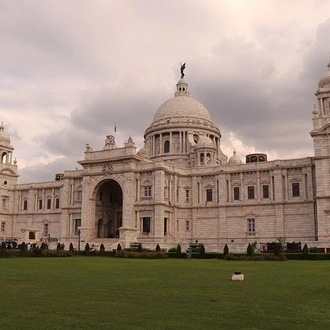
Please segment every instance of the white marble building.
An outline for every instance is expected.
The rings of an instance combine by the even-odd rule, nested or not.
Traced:
[[[327,72],[321,77],[316,94],[319,106],[313,111],[313,127],[310,134],[313,139],[315,152],[314,157],[269,161],[266,154],[247,155],[244,164],[235,153],[229,159],[221,150],[221,132],[214,124],[207,109],[189,94],[187,82],[183,79],[178,80],[175,96],[160,106],[144,135],[146,145],[138,151],[131,137],[122,147],[116,146],[114,136],[107,135],[103,150],[94,150],[87,144],[83,160],[77,161],[84,169],[56,174],[54,181],[18,184],[17,179],[19,175],[16,162],[13,158],[13,148],[2,124],[0,128],[0,191],[1,197],[0,220],[0,238],[16,237],[19,241],[34,242],[50,237],[66,244],[72,243],[77,247],[80,236],[80,244],[103,244],[109,249],[115,248],[119,242],[124,248],[138,242],[147,247],[155,248],[157,242],[163,248],[176,247],[178,243],[184,248],[197,240],[205,245],[207,251],[222,251],[226,243],[231,250],[244,251],[249,242],[267,243],[282,237],[287,241],[307,243],[311,246],[330,247],[330,62]]]

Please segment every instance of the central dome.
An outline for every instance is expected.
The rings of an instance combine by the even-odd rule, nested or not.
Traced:
[[[183,116],[188,117],[192,117],[210,120],[211,122],[211,117],[207,109],[199,102],[193,98],[187,95],[178,95],[162,104],[156,113],[154,117],[153,121],[157,121],[169,117],[178,117]]]
[[[171,117],[188,117],[200,119],[205,119],[209,121],[212,121],[211,117],[207,109],[199,102],[190,96],[188,89],[188,84],[184,79],[180,79],[177,84],[177,90],[175,94],[175,97],[170,99],[161,105],[154,117],[153,122],[163,119]]]

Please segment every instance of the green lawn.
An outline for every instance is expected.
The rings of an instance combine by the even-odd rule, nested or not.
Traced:
[[[199,260],[166,259],[162,260],[123,259],[91,257],[70,257],[66,258],[32,258],[0,259],[0,280],[1,306],[0,329],[110,329],[153,330],[164,329],[191,330],[242,329],[279,330],[330,329],[330,261],[318,261],[255,262],[247,261]],[[229,281],[234,270],[244,272],[245,280],[241,282]]]

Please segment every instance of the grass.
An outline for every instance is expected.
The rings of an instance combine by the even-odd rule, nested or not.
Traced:
[[[210,260],[180,260],[176,259],[156,260],[126,259],[87,257],[72,257],[70,258],[32,258],[0,259],[1,329],[31,329],[35,328],[54,329],[128,329],[132,330],[185,329],[195,330],[220,329],[279,330],[330,329],[329,301],[330,297],[329,261],[307,261],[261,262]],[[229,281],[234,270],[244,272],[245,280],[241,282]]]

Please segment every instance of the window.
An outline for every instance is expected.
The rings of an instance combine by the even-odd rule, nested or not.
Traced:
[[[189,231],[190,229],[190,221],[188,220],[186,220],[186,231]]]
[[[256,156],[252,156],[251,158],[251,162],[257,162],[257,157]]]
[[[1,222],[1,232],[4,232],[5,230],[5,225],[6,223],[5,222]]]
[[[51,200],[49,197],[47,200],[47,209],[51,209]]]
[[[142,218],[143,220],[143,232],[145,233],[149,233],[150,231],[150,217],[144,217]]]
[[[42,208],[42,199],[39,199],[38,202],[38,209],[41,210]]]
[[[167,139],[164,143],[164,153],[169,153],[170,149],[170,143]]]
[[[80,226],[81,228],[81,219],[75,219],[74,222],[74,232],[77,236],[78,234],[78,230]]]
[[[48,228],[49,230],[49,226],[46,222],[43,227],[43,234],[46,236],[48,236],[49,232]]]
[[[212,193],[213,192],[212,189],[206,189],[206,201],[208,202],[212,201],[212,196],[213,198]]]
[[[101,191],[99,194],[99,200],[102,201],[103,196]]]
[[[35,232],[31,231],[29,233],[29,239],[34,240],[35,240]]]
[[[204,155],[202,152],[200,155],[200,165],[204,165]]]
[[[295,197],[299,197],[300,195],[300,188],[299,183],[292,183],[292,196]]]
[[[184,191],[186,192],[186,202],[189,202],[190,198],[190,191],[188,190]]]
[[[2,198],[2,208],[5,209],[7,208],[7,199],[6,198]]]
[[[253,236],[254,236],[256,232],[255,231],[255,219],[253,218],[249,218],[248,220],[247,218],[248,226],[248,235]]]
[[[151,189],[152,187],[150,186],[145,186],[144,189],[144,196],[147,197],[151,197],[152,193],[151,195],[152,189]]]
[[[234,187],[234,200],[239,200],[240,198],[240,188],[238,187]]]
[[[248,186],[248,199],[255,199],[254,186]]]
[[[76,201],[82,202],[80,201],[82,201],[82,190],[78,190],[80,191],[76,191]]]
[[[25,210],[25,212],[28,208],[28,202],[29,201],[25,200],[23,202],[23,210]]]
[[[269,198],[269,185],[264,185],[262,186],[263,188],[263,198]]]
[[[55,201],[55,209],[59,209],[60,203],[60,202],[59,198],[56,198]]]

